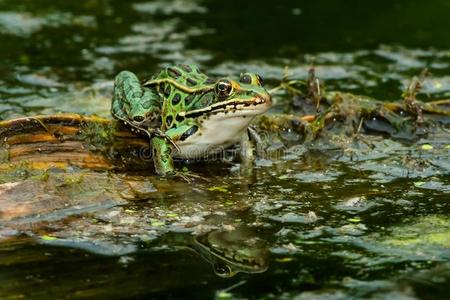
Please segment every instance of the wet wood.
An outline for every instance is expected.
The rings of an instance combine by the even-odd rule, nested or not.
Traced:
[[[26,219],[21,221],[27,224],[32,221],[36,222],[48,219],[57,219],[101,206],[113,206],[121,203],[125,203],[125,200],[118,196],[123,191],[129,189],[127,181],[114,177],[109,176],[104,172],[100,173],[92,172],[67,172],[65,173],[55,173],[49,174],[40,178],[31,178],[20,181],[10,182],[0,184],[0,223],[15,220],[19,222],[18,218],[33,217],[31,220]],[[50,213],[54,213],[54,215],[46,215]]]
[[[0,184],[0,223],[32,217],[28,222],[40,220],[41,216],[52,214],[56,217],[64,217],[66,213],[71,214],[100,205],[114,206],[125,201],[120,195],[129,188],[129,180],[116,177],[107,172],[92,172],[92,170],[135,169],[152,169],[152,163],[142,155],[142,151],[149,148],[148,138],[134,134],[127,128],[112,120],[95,117],[70,114],[56,115],[14,119],[0,122],[0,174],[4,183]]]
[[[132,167],[137,165],[150,167],[148,160],[138,154],[144,152],[149,143],[147,137],[134,134],[128,128],[119,125],[116,121],[93,116],[83,116],[76,114],[60,114],[56,115],[29,117],[10,120],[0,122],[0,149],[4,158],[0,161],[3,165],[18,162],[25,162],[32,166],[43,168],[67,166],[75,166],[83,168],[102,169],[127,168],[127,164]]]

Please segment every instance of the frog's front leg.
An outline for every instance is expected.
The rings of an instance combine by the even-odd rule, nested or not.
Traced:
[[[172,155],[177,151],[180,151],[175,141],[181,140],[186,136],[187,136],[191,133],[194,126],[191,124],[186,124],[178,127],[172,128],[165,132],[161,135],[153,137],[151,141],[153,159],[154,161],[155,170],[158,175],[174,175],[178,172],[175,172]]]
[[[173,149],[173,145],[166,138],[162,137],[153,137],[151,141],[152,153],[155,170],[157,174],[162,176],[175,174],[175,172],[172,155]]]
[[[256,142],[254,138],[252,138],[252,133],[251,133],[248,128],[242,135],[240,141],[240,155],[241,165],[245,168],[251,168],[254,161],[255,161],[256,157]]]
[[[134,73],[127,71],[122,71],[115,77],[114,92],[112,103],[111,112],[114,117],[123,121],[134,125],[142,122],[151,114],[158,109],[158,100],[159,96],[151,90],[142,87],[140,81]]]

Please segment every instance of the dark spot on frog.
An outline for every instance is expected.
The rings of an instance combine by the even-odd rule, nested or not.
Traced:
[[[214,99],[214,94],[212,93],[206,93],[202,95],[200,99],[201,104],[205,107],[210,105]]]
[[[159,84],[158,88],[158,92],[161,94],[164,94],[164,84]]]
[[[209,78],[204,82],[207,84],[215,84],[216,81],[214,80],[215,79]]]
[[[180,67],[186,72],[190,72],[188,73],[192,72],[192,68],[190,66],[186,65],[180,65]]]
[[[185,131],[180,138],[181,141],[184,141],[185,140],[190,136],[194,134],[198,131],[198,126],[192,126],[192,127]]]
[[[185,104],[188,105],[194,100],[195,96],[195,94],[192,94],[188,95],[185,99]]]
[[[167,85],[164,90],[164,94],[167,98],[170,94],[171,92],[171,86],[169,85]]]
[[[168,75],[173,78],[176,79],[182,75],[180,71],[178,69],[174,68],[168,68],[167,71]]]
[[[169,115],[169,116],[166,117],[166,126],[169,127],[171,126],[173,119],[173,117]]]
[[[177,105],[179,103],[181,99],[181,95],[177,93],[176,93],[173,98],[172,101],[172,105]]]
[[[176,117],[176,121],[178,122],[182,122],[184,119],[184,117],[177,114]]]
[[[187,85],[189,86],[193,86],[197,85],[197,82],[191,78],[188,78],[187,81]]]

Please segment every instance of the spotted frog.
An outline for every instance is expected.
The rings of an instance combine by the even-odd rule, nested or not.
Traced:
[[[173,158],[190,159],[202,158],[220,151],[237,143],[241,144],[241,154],[243,160],[252,153],[248,126],[254,117],[267,111],[271,105],[271,97],[262,84],[261,76],[251,73],[243,73],[238,80],[227,77],[213,80],[203,73],[194,65],[179,65],[165,68],[150,79],[140,82],[136,75],[128,71],[122,71],[115,78],[114,92],[111,109],[113,117],[124,122],[135,130],[149,135],[156,174],[166,175],[175,173]]]

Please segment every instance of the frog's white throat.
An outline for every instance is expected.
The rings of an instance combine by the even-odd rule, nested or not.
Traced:
[[[243,134],[245,134],[250,123],[256,115],[260,114],[259,112],[246,110],[230,112],[216,112],[213,114],[202,116],[199,123],[199,130],[184,141],[178,141],[177,145],[180,149],[173,154],[176,157],[187,159],[200,159],[220,152],[239,142]]]

